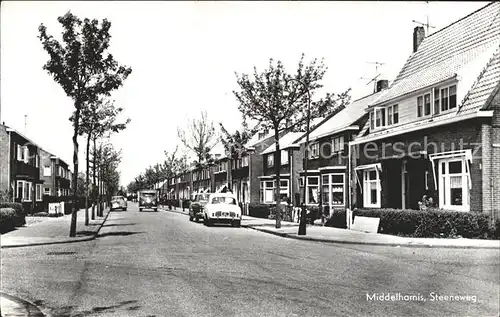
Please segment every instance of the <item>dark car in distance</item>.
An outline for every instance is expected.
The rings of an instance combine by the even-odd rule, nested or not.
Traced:
[[[157,191],[155,190],[144,190],[139,192],[139,211],[141,211],[144,209],[152,209],[155,211],[159,210],[158,209],[158,198]]]
[[[204,207],[208,202],[209,197],[210,193],[196,193],[198,194],[193,194],[193,196],[191,202],[189,206],[189,220],[198,222],[199,219],[203,219],[203,209]]]

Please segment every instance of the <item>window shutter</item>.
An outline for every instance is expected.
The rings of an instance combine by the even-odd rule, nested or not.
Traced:
[[[18,144],[17,147],[17,160],[20,160],[18,161],[22,160],[22,154],[23,154],[21,145]]]

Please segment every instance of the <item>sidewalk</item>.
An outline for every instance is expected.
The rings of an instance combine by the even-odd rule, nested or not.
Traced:
[[[82,209],[77,212],[77,225],[75,237],[69,237],[69,233],[71,220],[71,214],[62,216],[57,218],[51,218],[44,221],[27,226],[18,228],[7,233],[1,235],[0,240],[1,248],[6,248],[65,243],[93,240],[104,223],[109,213],[109,209],[104,209],[104,217],[98,217],[94,220],[89,220],[89,226],[85,226],[85,210]],[[88,213],[91,214],[91,209]]]
[[[335,243],[350,244],[356,244],[405,247],[424,247],[447,248],[459,248],[496,249],[500,249],[500,240],[467,239],[465,238],[452,239],[440,238],[418,238],[402,237],[377,233],[367,233],[345,229],[312,225],[307,225],[305,236],[298,236],[298,224],[296,223],[282,221],[280,230],[275,228],[275,220],[258,218],[247,216],[242,216],[242,226],[263,232],[289,238],[304,240]],[[170,211],[186,214],[188,213],[187,208],[184,212],[179,208],[174,208]],[[167,208],[163,209],[168,211]]]

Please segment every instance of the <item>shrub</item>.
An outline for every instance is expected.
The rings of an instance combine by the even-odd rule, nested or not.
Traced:
[[[16,226],[15,219],[16,215],[16,211],[12,208],[0,208],[0,232],[3,233],[13,230]]]
[[[20,203],[5,202],[1,202],[0,204],[0,208],[5,208],[14,210],[13,222],[16,227],[21,226],[22,226],[26,223],[25,220],[26,213],[22,204]]]
[[[270,206],[265,204],[260,204],[250,203],[248,208],[249,212],[249,216],[253,217],[262,218],[268,218],[270,213]]]
[[[347,228],[346,217],[346,211],[341,209],[334,209],[330,214],[330,215],[326,222],[325,221],[325,226],[340,228]]]
[[[354,209],[353,216],[376,217],[380,218],[379,233],[417,237],[436,237],[451,238],[455,237],[474,238],[486,238],[492,236],[488,218],[487,215],[479,213],[470,213],[451,211],[422,210],[378,209]]]
[[[61,213],[53,213],[43,212],[39,212],[34,214],[31,216],[36,217],[59,217],[64,215]]]

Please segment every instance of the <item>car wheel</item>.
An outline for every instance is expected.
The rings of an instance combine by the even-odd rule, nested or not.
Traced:
[[[189,217],[189,221],[191,221],[192,223],[193,219],[193,218],[190,214]]]
[[[154,208],[154,211],[157,212],[159,210],[156,208]]]
[[[232,225],[233,227],[237,227],[237,228],[241,227],[241,221],[239,220],[235,221],[233,221]]]
[[[141,213],[143,209],[141,208],[139,208],[139,210]]]

